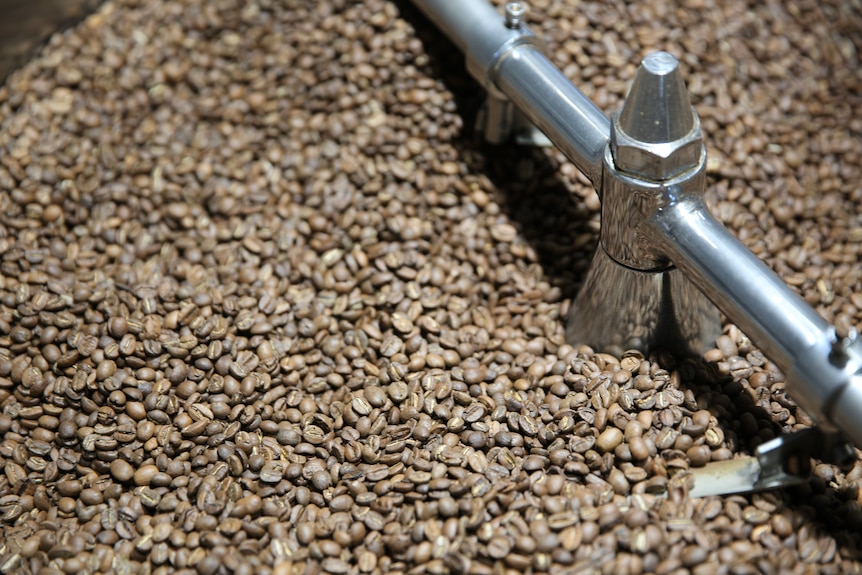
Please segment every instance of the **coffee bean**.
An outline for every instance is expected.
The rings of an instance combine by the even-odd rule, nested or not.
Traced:
[[[508,540],[504,537],[494,537],[487,543],[487,552],[490,557],[496,559],[501,559],[507,557],[511,549],[511,546]]]
[[[599,435],[596,441],[596,445],[601,451],[606,452],[611,451],[617,447],[623,441],[623,433],[617,428],[613,427],[609,427]]]
[[[706,561],[708,554],[708,550],[697,545],[688,545],[682,550],[680,558],[683,565],[687,567],[692,567],[700,565]]]
[[[709,462],[711,458],[711,451],[707,445],[691,446],[685,453],[693,467],[697,467],[702,466]]]
[[[118,481],[125,482],[131,479],[135,476],[135,471],[129,463],[120,459],[118,459],[111,462],[110,467],[111,475]]]
[[[625,351],[619,357],[564,340],[564,317],[587,268],[597,239],[599,197],[558,151],[533,157],[522,149],[477,146],[462,110],[475,108],[483,91],[464,90],[463,53],[438,42],[440,30],[385,0],[289,7],[267,2],[215,3],[204,10],[182,0],[175,4],[120,2],[74,23],[7,79],[0,92],[0,187],[5,190],[0,243],[0,448],[8,491],[0,500],[0,521],[16,529],[37,515],[43,529],[10,537],[0,571],[196,573],[391,572],[639,572],[784,571],[805,562],[825,572],[853,572],[859,562],[840,550],[859,546],[855,486],[862,472],[818,463],[803,504],[760,496],[684,499],[679,470],[748,454],[771,436],[813,424],[785,392],[785,378],[738,328],[727,324],[705,362]],[[691,2],[690,10],[566,2],[531,4],[530,21],[556,65],[608,114],[620,108],[638,57],[660,47],[678,52],[705,134],[714,214],[846,335],[860,321],[858,192],[860,113],[855,36],[859,12],[838,2],[785,6]],[[823,520],[851,539],[838,544]]]
[[[134,484],[141,486],[145,486],[149,485],[152,479],[159,471],[157,466],[150,464],[138,468],[133,475]]]

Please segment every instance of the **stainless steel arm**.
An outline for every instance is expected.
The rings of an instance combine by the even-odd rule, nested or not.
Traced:
[[[596,189],[601,189],[602,157],[608,141],[610,124],[608,119],[585,95],[572,85],[558,69],[535,46],[521,46],[501,59],[497,65],[494,77],[499,87],[536,125],[589,179]]]
[[[712,302],[746,333],[787,375],[788,392],[819,422],[836,425],[858,446],[862,446],[862,339],[837,339],[834,329],[709,214],[702,200],[705,183],[705,150],[699,121],[692,107],[675,57],[660,51],[643,60],[622,110],[610,120],[559,72],[543,54],[539,42],[519,21],[521,6],[510,2],[505,18],[483,0],[412,0],[466,53],[468,70],[494,97],[507,98],[522,110],[595,185],[602,199],[601,245],[570,313],[567,340],[620,351],[627,346],[647,350],[675,339],[684,348],[697,351],[701,343],[713,344],[721,323]]]
[[[540,43],[527,27],[520,23],[513,24],[511,14],[504,18],[486,1],[440,0],[414,0],[414,4],[452,40],[466,55],[468,71],[493,95],[509,97],[590,180],[596,188],[601,187],[602,157],[609,138],[610,124],[604,113],[573,85],[562,74],[542,52]]]
[[[479,2],[466,2],[446,0],[418,0],[413,3],[467,56],[487,61],[491,60],[501,45],[511,38],[511,34],[504,34],[505,30],[500,30],[504,22],[503,18],[491,4],[485,1]]]
[[[833,329],[771,270],[734,237],[708,212],[701,198],[695,195],[678,196],[671,190],[666,193],[667,204],[659,209],[649,221],[655,233],[653,237],[658,248],[680,269],[729,317],[778,365],[790,366],[801,351],[815,345],[822,340],[832,337]]]
[[[838,340],[834,329],[812,309],[772,271],[710,215],[700,197],[694,194],[679,194],[671,188],[665,192],[666,204],[659,208],[649,220],[653,241],[686,276],[757,344],[787,374],[787,390],[807,412],[818,421],[837,425],[856,446],[862,445],[862,343],[859,339]]]

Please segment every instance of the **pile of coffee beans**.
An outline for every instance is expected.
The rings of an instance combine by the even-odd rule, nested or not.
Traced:
[[[556,151],[485,145],[472,128],[483,94],[465,71],[463,57],[407,1],[111,0],[74,28],[59,34],[0,89],[0,573],[28,575],[116,575],[513,574],[856,573],[862,569],[861,463],[846,469],[815,462],[813,481],[801,487],[753,495],[690,498],[687,469],[747,454],[766,440],[812,423],[786,393],[781,372],[732,324],[701,361],[627,352],[615,357],[563,339],[565,319],[597,242],[599,201],[583,176]],[[862,10],[857,2],[686,0],[680,4],[533,0],[528,19],[563,72],[608,113],[619,107],[641,57],[661,48],[679,56],[706,135],[715,215],[827,318],[847,332],[862,322],[862,74]]]
[[[72,25],[94,10],[102,2],[99,0],[33,0],[33,2],[6,2],[3,6],[3,18],[0,22],[0,83],[13,70],[32,57],[51,35],[59,29]]]

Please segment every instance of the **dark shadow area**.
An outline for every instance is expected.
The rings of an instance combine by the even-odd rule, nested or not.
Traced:
[[[96,9],[103,0],[0,0],[0,69],[0,85],[12,70],[34,55],[54,32],[72,26]]]
[[[859,480],[852,475],[862,475],[859,467],[824,464],[820,457],[829,458],[827,453],[814,452],[813,459],[802,463],[811,465],[811,480],[803,484],[771,491],[776,508],[772,513],[777,516],[786,510],[795,529],[803,522],[808,524],[807,541],[798,543],[800,549],[805,548],[813,558],[830,552],[828,548],[819,548],[815,545],[822,536],[834,538],[843,556],[856,560],[862,558],[862,549],[857,548],[850,534],[862,528],[862,510],[857,502],[859,494]],[[778,420],[784,419],[767,406],[769,402],[775,402],[793,411],[801,409],[782,391],[763,395],[758,392],[769,388],[754,388],[747,383],[719,373],[716,365],[700,359],[687,359],[681,365],[684,388],[691,389],[695,396],[708,398],[707,407],[716,417],[731,450],[736,454],[751,455],[760,444],[783,434],[784,430]],[[676,366],[675,359],[666,356],[659,360],[669,370]],[[840,487],[835,483],[836,472],[847,475]],[[743,495],[749,502],[753,502],[753,495]]]
[[[472,171],[488,175],[498,193],[497,200],[508,217],[514,222],[533,249],[549,283],[559,288],[563,297],[574,297],[584,278],[598,239],[598,214],[586,207],[582,198],[573,192],[560,175],[560,164],[554,157],[554,149],[527,147],[514,144],[489,145],[475,127],[477,115],[485,99],[485,90],[467,72],[464,54],[408,0],[397,0],[396,4],[404,18],[414,26],[418,38],[422,43],[434,75],[442,80],[454,96],[458,112],[464,119],[463,135],[452,143],[460,152]]]
[[[496,199],[535,251],[546,278],[561,290],[563,298],[574,298],[584,279],[598,240],[599,218],[595,210],[588,209],[583,199],[561,175],[561,165],[551,150],[508,145],[488,145],[475,128],[476,117],[485,97],[484,89],[467,73],[464,55],[408,0],[395,0],[403,17],[413,25],[429,59],[433,74],[442,80],[452,93],[465,126],[462,136],[452,143],[462,154],[472,171],[486,174],[499,194]],[[667,371],[680,370],[683,391],[690,391],[698,400],[695,404],[682,406],[687,414],[706,406],[717,418],[731,451],[736,454],[752,454],[758,445],[781,434],[783,428],[769,407],[769,401],[784,400],[773,397],[756,400],[749,386],[717,371],[716,365],[699,358],[677,359],[665,352],[657,352],[651,355]],[[862,528],[862,514],[857,503],[858,482],[848,481],[849,486],[837,490],[828,478],[818,475],[818,461],[814,460],[815,477],[805,485],[775,491],[778,513],[785,509],[799,522],[810,521],[812,542],[821,534],[834,538],[842,554],[856,559],[861,555],[847,532]],[[665,457],[684,456],[684,450],[670,450]],[[754,496],[744,495],[750,503]]]

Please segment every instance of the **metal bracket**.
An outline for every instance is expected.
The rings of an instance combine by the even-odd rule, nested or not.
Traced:
[[[555,144],[543,133],[515,106],[509,100],[489,95],[485,102],[480,109],[476,121],[476,131],[482,133],[486,141],[492,144],[502,144],[513,140],[517,145],[540,147],[551,147]]]
[[[839,433],[815,427],[780,436],[759,446],[755,451],[755,455],[724,461],[710,463],[703,467],[690,470],[695,482],[689,494],[695,497],[756,492],[802,484],[811,479],[811,458],[842,466],[855,460],[854,450]]]

